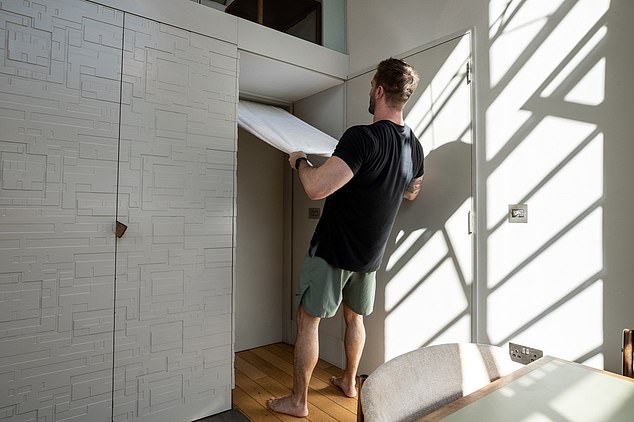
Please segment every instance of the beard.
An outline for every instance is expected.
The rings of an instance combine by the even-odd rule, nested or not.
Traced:
[[[368,112],[372,115],[374,115],[375,109],[375,101],[373,97],[371,96],[369,101]]]

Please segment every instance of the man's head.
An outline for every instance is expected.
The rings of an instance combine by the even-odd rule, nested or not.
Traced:
[[[374,94],[379,87],[382,87],[385,98],[386,105],[391,108],[402,110],[409,98],[416,88],[419,80],[417,73],[411,66],[402,60],[393,58],[389,58],[380,63],[374,76],[371,85],[369,110],[370,114],[374,114],[376,102]]]

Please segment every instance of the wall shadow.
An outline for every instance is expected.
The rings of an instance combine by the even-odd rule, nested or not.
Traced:
[[[386,333],[386,319],[403,307],[407,308],[407,317],[413,326],[430,325],[424,312],[416,312],[411,303],[405,304],[409,297],[431,279],[439,277],[438,269],[446,263],[453,269],[453,276],[447,283],[456,283],[463,296],[463,300],[467,305],[461,307],[460,311],[424,340],[415,340],[417,347],[434,343],[442,334],[461,319],[471,313],[471,297],[470,274],[465,274],[454,249],[452,238],[446,227],[447,222],[471,196],[471,146],[461,141],[454,141],[443,145],[429,153],[425,160],[425,172],[423,189],[419,197],[414,201],[404,200],[389,239],[383,264],[377,274],[377,293],[374,312],[365,321],[373,340],[373,350],[369,351],[370,355],[378,354],[385,359],[386,354],[385,343],[390,340],[390,334]],[[431,245],[430,240],[439,235],[446,249],[438,261],[431,264],[429,270],[417,273],[416,279],[408,285],[407,290],[400,292],[401,298],[389,304],[386,301],[386,292],[395,275],[407,270],[414,260],[421,259],[420,253]],[[421,234],[406,250],[402,255],[398,252],[408,237],[417,233]],[[409,333],[405,331],[398,335],[417,337],[417,333]],[[383,350],[377,350],[378,342],[374,339],[381,339]],[[465,214],[464,223],[465,237],[467,228]],[[393,258],[398,254],[399,259]]]

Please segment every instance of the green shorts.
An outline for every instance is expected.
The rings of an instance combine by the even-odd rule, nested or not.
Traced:
[[[369,315],[373,310],[376,285],[376,272],[367,273],[350,271],[334,267],[323,259],[315,255],[316,246],[311,246],[305,258],[299,277],[299,286],[296,295],[296,299],[306,312],[314,316],[325,318],[333,317],[342,302],[354,312],[360,315]]]

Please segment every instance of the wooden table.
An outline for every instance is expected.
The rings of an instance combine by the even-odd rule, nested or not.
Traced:
[[[634,422],[634,379],[549,356],[546,356],[518,370],[489,384],[476,392],[443,406],[418,421],[471,422],[595,422]]]

